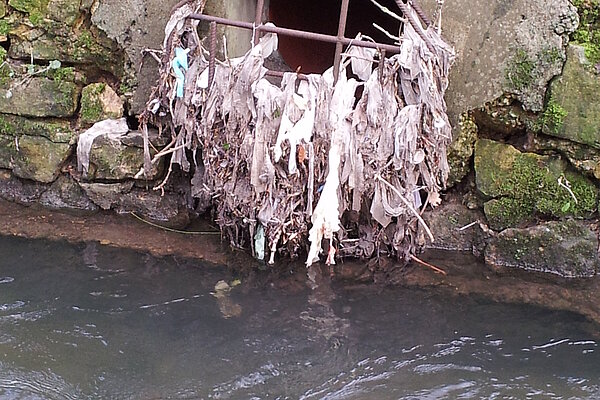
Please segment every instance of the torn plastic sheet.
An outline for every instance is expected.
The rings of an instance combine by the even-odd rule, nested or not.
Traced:
[[[96,123],[90,128],[81,134],[79,136],[77,146],[77,155],[78,171],[82,172],[83,176],[86,177],[89,170],[89,162],[90,154],[93,143],[96,138],[102,135],[106,135],[110,140],[116,140],[128,133],[129,129],[125,118],[121,118],[116,120],[110,119],[104,120]]]

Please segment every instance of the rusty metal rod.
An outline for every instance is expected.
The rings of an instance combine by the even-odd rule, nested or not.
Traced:
[[[270,76],[279,78],[283,78],[285,73],[285,72],[270,70],[269,69],[266,73],[267,76]],[[296,73],[298,79],[306,80],[308,79],[307,75],[299,73]],[[290,72],[288,73],[292,73],[294,72]]]
[[[274,33],[281,35],[331,43],[336,43],[340,42],[344,45],[356,45],[354,46],[385,50],[389,53],[396,54],[400,52],[400,47],[395,45],[386,44],[346,38],[339,39],[335,36],[292,29],[272,26],[261,25],[255,28],[258,31]],[[232,20],[224,18],[194,13],[188,16],[189,18],[199,20],[211,22],[215,22],[222,25],[226,25],[251,30],[255,29],[254,24],[248,22]]]
[[[211,87],[215,74],[216,59],[217,37],[217,22],[211,22],[209,29],[209,74],[208,87]]]
[[[258,27],[258,26],[262,25],[262,20],[264,8],[264,0],[257,0],[255,18],[254,22],[254,26]],[[260,37],[260,31],[255,29],[254,33],[253,44],[256,45],[259,43]]]
[[[410,3],[418,16],[425,25],[427,27],[428,27],[432,24],[431,20],[417,1],[418,0],[410,0]]]
[[[339,77],[341,60],[341,54],[343,49],[343,45],[341,41],[345,36],[346,27],[349,5],[349,0],[342,0],[337,36],[338,42],[337,40],[334,61],[334,86],[337,82]]]
[[[404,3],[403,0],[394,0],[402,12],[404,17],[406,18],[415,31],[421,38],[425,43],[430,51],[435,54],[435,48],[425,34],[419,22],[415,20],[411,14],[410,15],[409,5]]]

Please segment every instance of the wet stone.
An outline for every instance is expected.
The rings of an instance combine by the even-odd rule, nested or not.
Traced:
[[[108,210],[118,205],[123,195],[131,191],[133,187],[133,181],[128,182],[108,184],[102,183],[85,183],[81,182],[80,185],[83,190],[90,199],[103,210]]]
[[[77,134],[70,126],[69,121],[55,119],[43,120],[39,120],[12,115],[6,114],[0,115],[0,135],[17,136],[25,135],[32,136],[41,136],[46,138],[55,143],[74,143]]]
[[[7,170],[0,170],[0,197],[6,200],[23,205],[30,205],[38,202],[42,194],[47,190],[48,186],[42,183],[26,180],[21,180],[16,178]]]
[[[135,189],[121,197],[120,204],[114,209],[120,213],[128,213],[133,212],[144,218],[169,228],[184,228],[190,223],[190,214],[184,199],[178,194],[166,192],[163,196],[159,191],[149,191],[141,189]]]
[[[484,212],[491,228],[498,231],[511,227],[516,227],[525,222],[531,222],[536,216],[557,218],[567,216],[586,217],[597,211],[598,189],[590,180],[570,168],[564,160],[556,156],[543,156],[532,153],[523,153],[512,146],[489,140],[482,140],[476,143],[475,158],[476,184],[478,189],[488,201],[484,205]]]
[[[128,179],[133,179],[143,166],[144,162],[144,156],[142,147],[126,145],[127,141],[136,142],[142,140],[140,131],[129,131],[127,135],[116,138],[109,135],[101,135],[94,140],[89,157],[90,163],[90,169],[88,175],[89,180],[107,180],[114,181]],[[157,179],[162,172],[162,162],[154,164],[149,174],[145,178],[149,180]]]
[[[445,201],[438,207],[433,210],[427,212],[422,216],[433,233],[435,238],[434,242],[426,242],[424,248],[429,249],[460,251],[465,251],[469,252],[474,251],[478,252],[482,251],[484,246],[483,242],[486,236],[480,226],[480,222],[484,221],[484,217],[479,210],[471,210],[457,201]]]
[[[600,149],[600,79],[592,72],[589,63],[585,58],[584,49],[579,46],[571,45],[568,47],[567,60],[562,75],[551,83],[550,89],[551,113],[547,111],[548,123],[544,125],[543,130],[545,134],[558,137]]]
[[[94,211],[98,210],[98,208],[87,196],[81,187],[72,179],[63,175],[58,178],[50,187],[47,191],[43,193],[39,201],[44,206],[53,209],[71,210]]]
[[[492,239],[485,252],[486,263],[492,266],[514,268],[553,274],[568,278],[587,278],[595,276],[598,272],[600,267],[600,261],[598,257],[598,240],[595,234],[584,221],[568,220],[566,221],[550,222],[524,229],[508,229],[502,232]]]

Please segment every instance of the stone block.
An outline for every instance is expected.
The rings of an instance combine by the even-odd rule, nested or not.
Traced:
[[[550,222],[525,229],[507,229],[492,239],[485,252],[486,263],[496,267],[506,267],[554,274],[568,278],[587,278],[595,276],[599,272],[600,264],[598,256],[598,240],[596,234],[582,221],[566,220],[568,221]]]
[[[120,97],[116,94],[112,88],[104,83],[94,83],[83,88],[81,98],[80,119],[80,123],[85,126],[90,126],[99,121],[106,119],[117,119],[123,117],[124,111],[124,107],[123,102]]]
[[[545,111],[546,121],[542,129],[545,134],[565,139],[600,149],[600,77],[592,72],[589,63],[585,58],[584,47],[569,45],[567,55],[567,60],[561,76],[552,82],[550,89],[550,108]]]
[[[94,211],[98,210],[98,206],[89,199],[81,187],[71,178],[62,174],[41,196],[39,200],[39,203],[46,207],[53,209],[66,210]]]
[[[58,176],[63,165],[72,152],[72,146],[66,143],[56,143],[52,142],[46,138],[37,136],[21,136],[18,140],[18,145],[13,167],[13,173],[18,177],[45,183],[53,182]]]
[[[0,113],[34,117],[69,117],[74,115],[77,108],[80,89],[73,82],[56,81],[45,78],[32,78],[24,83],[14,82],[9,83],[0,87]]]
[[[0,114],[0,135],[11,136],[21,136],[23,135],[44,137],[55,143],[68,143],[72,144],[76,141],[77,133],[71,127],[69,121],[55,119],[47,120],[38,120],[7,114]]]
[[[117,138],[106,135],[101,135],[94,140],[89,157],[90,165],[88,179],[93,180],[107,180],[114,181],[126,179],[132,179],[140,170],[144,163],[143,149],[139,147],[126,145],[123,141],[136,141],[136,136],[141,136],[140,131],[130,131],[127,135]],[[162,162],[155,164],[146,179],[153,180],[157,178],[162,172]]]
[[[566,162],[559,157],[543,156],[532,153],[523,153],[509,145],[483,139],[476,142],[475,155],[476,188],[489,200],[483,207],[491,229],[499,230],[516,226],[524,222],[530,221],[537,216],[563,217],[568,215],[577,216],[587,216],[597,210],[598,190],[593,183],[583,176],[569,168]]]

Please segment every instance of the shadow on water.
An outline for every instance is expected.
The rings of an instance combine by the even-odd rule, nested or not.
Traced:
[[[319,268],[290,265],[271,273],[250,269],[243,276],[196,261],[173,258],[157,259],[141,253],[109,248],[93,243],[78,245],[0,237],[0,397],[4,399],[79,399],[83,398],[176,399],[326,399],[553,398],[598,398],[600,394],[600,355],[595,327],[576,315],[525,306],[499,304],[472,297],[444,297],[429,291],[334,283]]]

